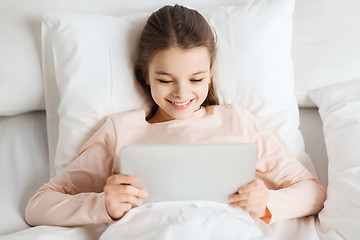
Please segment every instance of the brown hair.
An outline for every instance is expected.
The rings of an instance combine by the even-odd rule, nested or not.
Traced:
[[[149,17],[141,35],[140,40],[134,61],[134,74],[136,80],[149,98],[153,104],[152,109],[148,118],[151,118],[155,113],[158,107],[152,99],[151,97],[150,86],[146,84],[148,73],[149,65],[152,58],[158,51],[175,47],[186,49],[203,46],[209,50],[210,56],[210,67],[212,67],[216,53],[216,39],[211,28],[202,15],[195,10],[189,9],[182,6],[177,5],[173,6],[165,6],[156,11]],[[211,78],[211,81],[207,97],[202,105],[204,106],[220,104],[219,103]]]

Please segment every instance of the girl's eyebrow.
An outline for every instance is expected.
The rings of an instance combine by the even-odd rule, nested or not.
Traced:
[[[170,73],[168,73],[164,71],[156,71],[155,74],[160,75],[172,76],[172,74]],[[203,71],[199,71],[192,74],[190,76],[198,75],[203,73],[207,73],[207,71],[205,70],[201,70]]]
[[[162,71],[156,71],[155,74],[160,75],[172,76],[172,74]]]
[[[204,74],[202,73],[207,73],[207,71],[205,70],[201,70],[203,71],[199,71],[192,74],[191,76],[195,75]]]

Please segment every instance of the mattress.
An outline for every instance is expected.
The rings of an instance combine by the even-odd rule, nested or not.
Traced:
[[[0,173],[0,177],[2,184],[0,193],[1,197],[0,211],[4,217],[0,217],[0,239],[60,239],[98,239],[105,230],[104,239],[110,239],[105,237],[116,230],[116,224],[112,225],[107,231],[107,225],[93,225],[69,228],[59,227],[43,226],[30,228],[24,221],[24,213],[27,201],[41,185],[48,181],[49,177],[49,167],[47,141],[46,126],[46,115],[45,111],[37,111],[9,117],[0,117],[0,158],[1,164]],[[320,180],[326,187],[327,183],[327,159],[322,131],[322,126],[317,108],[300,109],[301,123],[300,128],[304,136],[306,149],[309,154],[312,158]],[[315,225],[315,217],[308,217],[300,219],[293,219],[269,225],[258,223],[260,228],[266,234],[260,239],[271,239],[273,236],[277,239],[318,239]],[[140,210],[146,213],[146,208]]]

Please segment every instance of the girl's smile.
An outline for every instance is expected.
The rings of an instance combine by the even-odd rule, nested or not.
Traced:
[[[193,100],[192,98],[191,100],[190,100],[183,102],[173,102],[169,100],[168,100],[172,105],[175,109],[180,110],[187,109],[185,108],[189,107]]]

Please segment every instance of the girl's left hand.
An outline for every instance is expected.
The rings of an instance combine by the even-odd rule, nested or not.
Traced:
[[[268,197],[268,189],[265,185],[263,181],[258,178],[250,183],[238,189],[238,192],[229,196],[229,203],[231,207],[240,207],[244,210],[249,212],[252,217],[256,218],[260,218],[266,215],[266,208]]]

